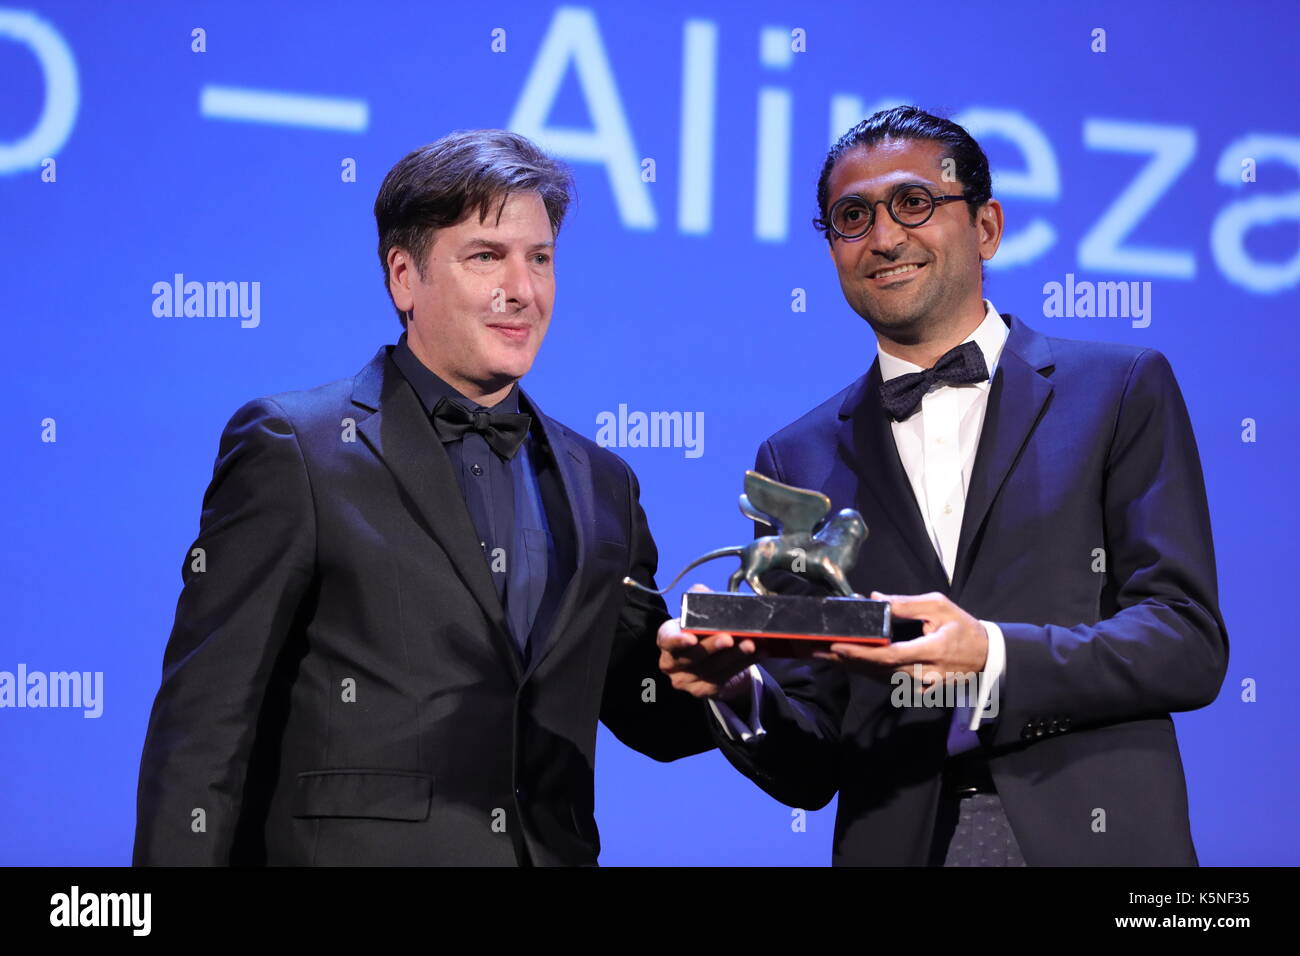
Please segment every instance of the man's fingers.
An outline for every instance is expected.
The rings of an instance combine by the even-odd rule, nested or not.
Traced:
[[[737,645],[737,640],[732,634],[722,632],[705,635],[701,635],[700,647],[709,654],[733,648]]]
[[[699,676],[704,680],[721,686],[753,662],[753,655],[746,653],[737,647],[713,655],[705,661],[697,664]]]
[[[695,646],[698,642],[696,635],[683,631],[680,626],[680,622],[675,618],[669,618],[662,623],[657,633],[657,644],[662,649],[676,652],[682,649]]]
[[[709,655],[691,656],[675,656],[666,651],[661,652],[660,669],[669,676],[678,675],[684,677],[687,682],[693,679],[721,685],[754,662],[755,655],[740,648],[729,648]],[[675,681],[674,685],[681,689],[681,685]]]
[[[875,645],[855,643],[833,643],[826,649],[833,655],[840,659],[858,661],[883,666],[893,666],[898,652],[894,649],[899,645]]]
[[[661,635],[657,642],[659,647],[663,650],[675,654],[681,654],[691,649],[695,649],[698,643],[696,635],[683,633],[675,635]]]
[[[896,649],[889,663],[897,667],[910,666],[918,662],[923,663],[936,660],[941,649],[939,645],[946,636],[941,629],[919,638],[899,642],[890,646]]]
[[[955,617],[955,607],[949,598],[936,591],[920,595],[892,595],[874,591],[870,595],[873,600],[888,600],[891,605],[891,612],[897,616],[931,621],[936,619],[945,620]]]
[[[862,674],[877,679],[887,679],[895,672],[891,666],[876,661],[847,656],[827,650],[814,651],[812,656],[833,662],[837,665],[853,672]]]
[[[748,639],[738,641],[733,635],[726,633],[703,635],[691,635],[681,631],[679,636],[661,635],[658,642],[664,656],[660,659],[670,661],[673,671],[688,671],[711,675],[732,668],[730,677],[735,671],[734,662],[742,660],[751,660],[757,656],[757,644]],[[691,638],[690,643],[681,639],[687,637]]]
[[[737,646],[737,640],[733,635],[723,632],[691,635],[694,639],[694,644],[678,644],[673,646],[682,649],[684,653],[688,648],[692,656],[700,659],[718,652],[731,649]],[[661,643],[661,647],[665,646]]]

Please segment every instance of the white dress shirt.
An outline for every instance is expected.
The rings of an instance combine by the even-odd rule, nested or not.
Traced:
[[[964,342],[975,341],[983,354],[990,379],[967,385],[938,384],[929,390],[917,411],[902,422],[891,419],[891,430],[930,539],[951,583],[968,489],[996,365],[1009,330],[990,301],[985,299],[985,317]],[[988,635],[988,656],[979,683],[980,696],[976,707],[962,706],[955,708],[948,743],[949,753],[958,753],[978,746],[975,733],[996,684],[1005,675],[1005,643],[1000,627],[990,621],[981,621]],[[742,721],[725,701],[710,699],[709,704],[730,738],[746,740],[764,733],[761,721],[762,676],[753,664],[746,671],[751,692],[750,721]],[[885,352],[878,344],[878,358],[882,382],[904,374],[924,371],[921,367]]]

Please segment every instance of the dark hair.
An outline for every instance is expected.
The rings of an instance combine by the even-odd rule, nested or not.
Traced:
[[[467,215],[477,210],[480,222],[485,220],[493,203],[497,203],[498,221],[509,193],[536,190],[543,200],[554,234],[558,233],[570,200],[572,178],[567,166],[548,156],[528,139],[505,129],[456,130],[437,141],[405,155],[386,175],[373,206],[379,236],[378,251],[390,300],[388,254],[394,246],[409,252],[422,279],[425,258],[437,230],[460,223]],[[397,309],[404,328],[407,320],[404,311]]]
[[[972,223],[976,220],[979,208],[991,198],[991,180],[987,157],[977,142],[962,126],[913,106],[900,106],[879,111],[855,126],[838,139],[827,154],[817,185],[818,214],[812,224],[830,240],[833,234],[827,228],[829,180],[836,163],[843,154],[857,147],[870,147],[887,138],[935,141],[945,146],[945,158],[954,160],[955,173],[968,196],[967,201]]]

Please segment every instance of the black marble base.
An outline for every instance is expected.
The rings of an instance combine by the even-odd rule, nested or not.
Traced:
[[[879,645],[920,636],[922,622],[912,619],[893,619],[888,602],[859,598],[773,595],[763,596],[746,593],[718,592],[686,592],[683,596],[681,622],[683,630],[698,634],[723,632],[763,640],[768,653],[778,656],[804,656],[822,643],[862,643]]]

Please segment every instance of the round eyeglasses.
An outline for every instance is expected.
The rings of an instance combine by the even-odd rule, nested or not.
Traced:
[[[947,202],[966,199],[969,194],[936,195],[925,184],[905,183],[897,186],[887,199],[871,201],[857,194],[846,195],[832,204],[826,223],[836,235],[849,241],[860,238],[870,231],[874,223],[876,204],[884,203],[893,219],[901,225],[911,227],[922,225],[930,219],[938,205]]]

